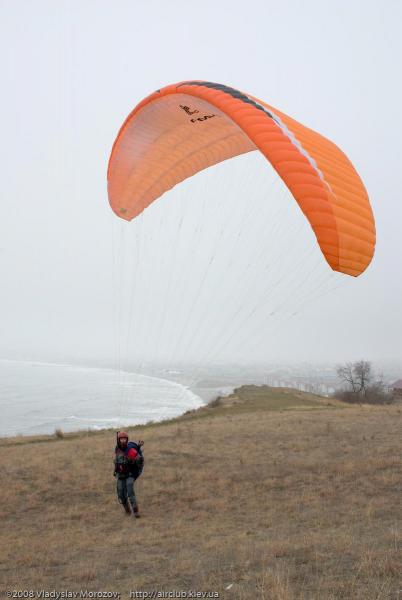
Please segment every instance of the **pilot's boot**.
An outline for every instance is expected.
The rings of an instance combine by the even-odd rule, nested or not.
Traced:
[[[126,503],[122,503],[124,509],[126,513],[126,514],[130,515],[131,513],[130,507],[128,502],[124,502]]]

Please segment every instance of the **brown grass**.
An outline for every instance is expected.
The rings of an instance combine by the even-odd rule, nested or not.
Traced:
[[[136,487],[143,518],[137,521],[125,516],[115,497],[112,461],[115,435],[111,431],[1,440],[0,446],[0,540],[0,587],[40,589],[145,590],[217,590],[222,598],[247,599],[369,599],[396,598],[401,587],[401,408],[397,406],[357,407],[295,391],[247,386],[212,406],[195,411],[168,423],[131,429],[132,438],[145,438],[146,468]]]

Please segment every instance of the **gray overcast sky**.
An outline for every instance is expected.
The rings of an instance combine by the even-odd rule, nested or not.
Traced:
[[[132,360],[214,360],[305,359],[402,358],[402,299],[401,104],[401,2],[302,0],[241,2],[208,0],[199,3],[180,1],[38,1],[0,0],[2,97],[0,244],[1,295],[0,300],[0,356],[48,358],[89,357],[115,358],[119,351]],[[295,208],[273,179],[257,156],[244,156],[209,170],[170,192],[132,224],[121,223],[109,209],[106,191],[106,169],[111,146],[121,123],[138,101],[159,87],[185,79],[202,79],[224,83],[255,95],[332,139],[349,155],[367,187],[376,218],[378,239],[375,259],[363,277],[340,283],[318,263],[317,279],[307,277],[302,297],[307,301],[299,308],[297,285],[267,292],[265,272],[271,273],[271,258],[286,268],[292,256],[279,252],[276,245],[300,241],[301,249],[315,244]],[[258,241],[268,232],[257,228],[264,218],[271,226],[267,236],[276,247],[259,253]],[[250,237],[239,235],[244,214],[248,214]],[[267,213],[249,213],[250,200]],[[294,303],[281,314],[277,306],[290,300]],[[233,204],[237,208],[230,226],[225,227]],[[312,270],[321,258],[309,255]],[[202,214],[213,215],[199,229]],[[278,216],[276,209],[283,200],[285,213]]]

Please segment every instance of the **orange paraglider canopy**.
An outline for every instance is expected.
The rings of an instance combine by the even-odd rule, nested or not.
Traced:
[[[373,256],[375,244],[375,225],[366,190],[354,167],[342,151],[331,141],[256,98],[221,84],[202,81],[187,81],[162,88],[141,101],[125,121],[114,143],[108,167],[108,190],[111,207],[118,216],[131,221],[155,200],[178,183],[206,168],[227,159],[250,151],[259,150],[268,160],[289,189],[313,228],[323,255],[333,270],[358,277],[367,267]]]

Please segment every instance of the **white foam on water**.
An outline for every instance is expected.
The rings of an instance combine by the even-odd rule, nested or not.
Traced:
[[[126,372],[120,374],[111,369],[94,368],[64,364],[46,363],[0,359],[0,409],[1,413],[0,436],[44,434],[54,433],[57,428],[67,432],[82,429],[98,429],[143,424],[151,420],[158,421],[180,415],[187,410],[197,408],[203,404],[202,399],[182,384],[151,376]]]

